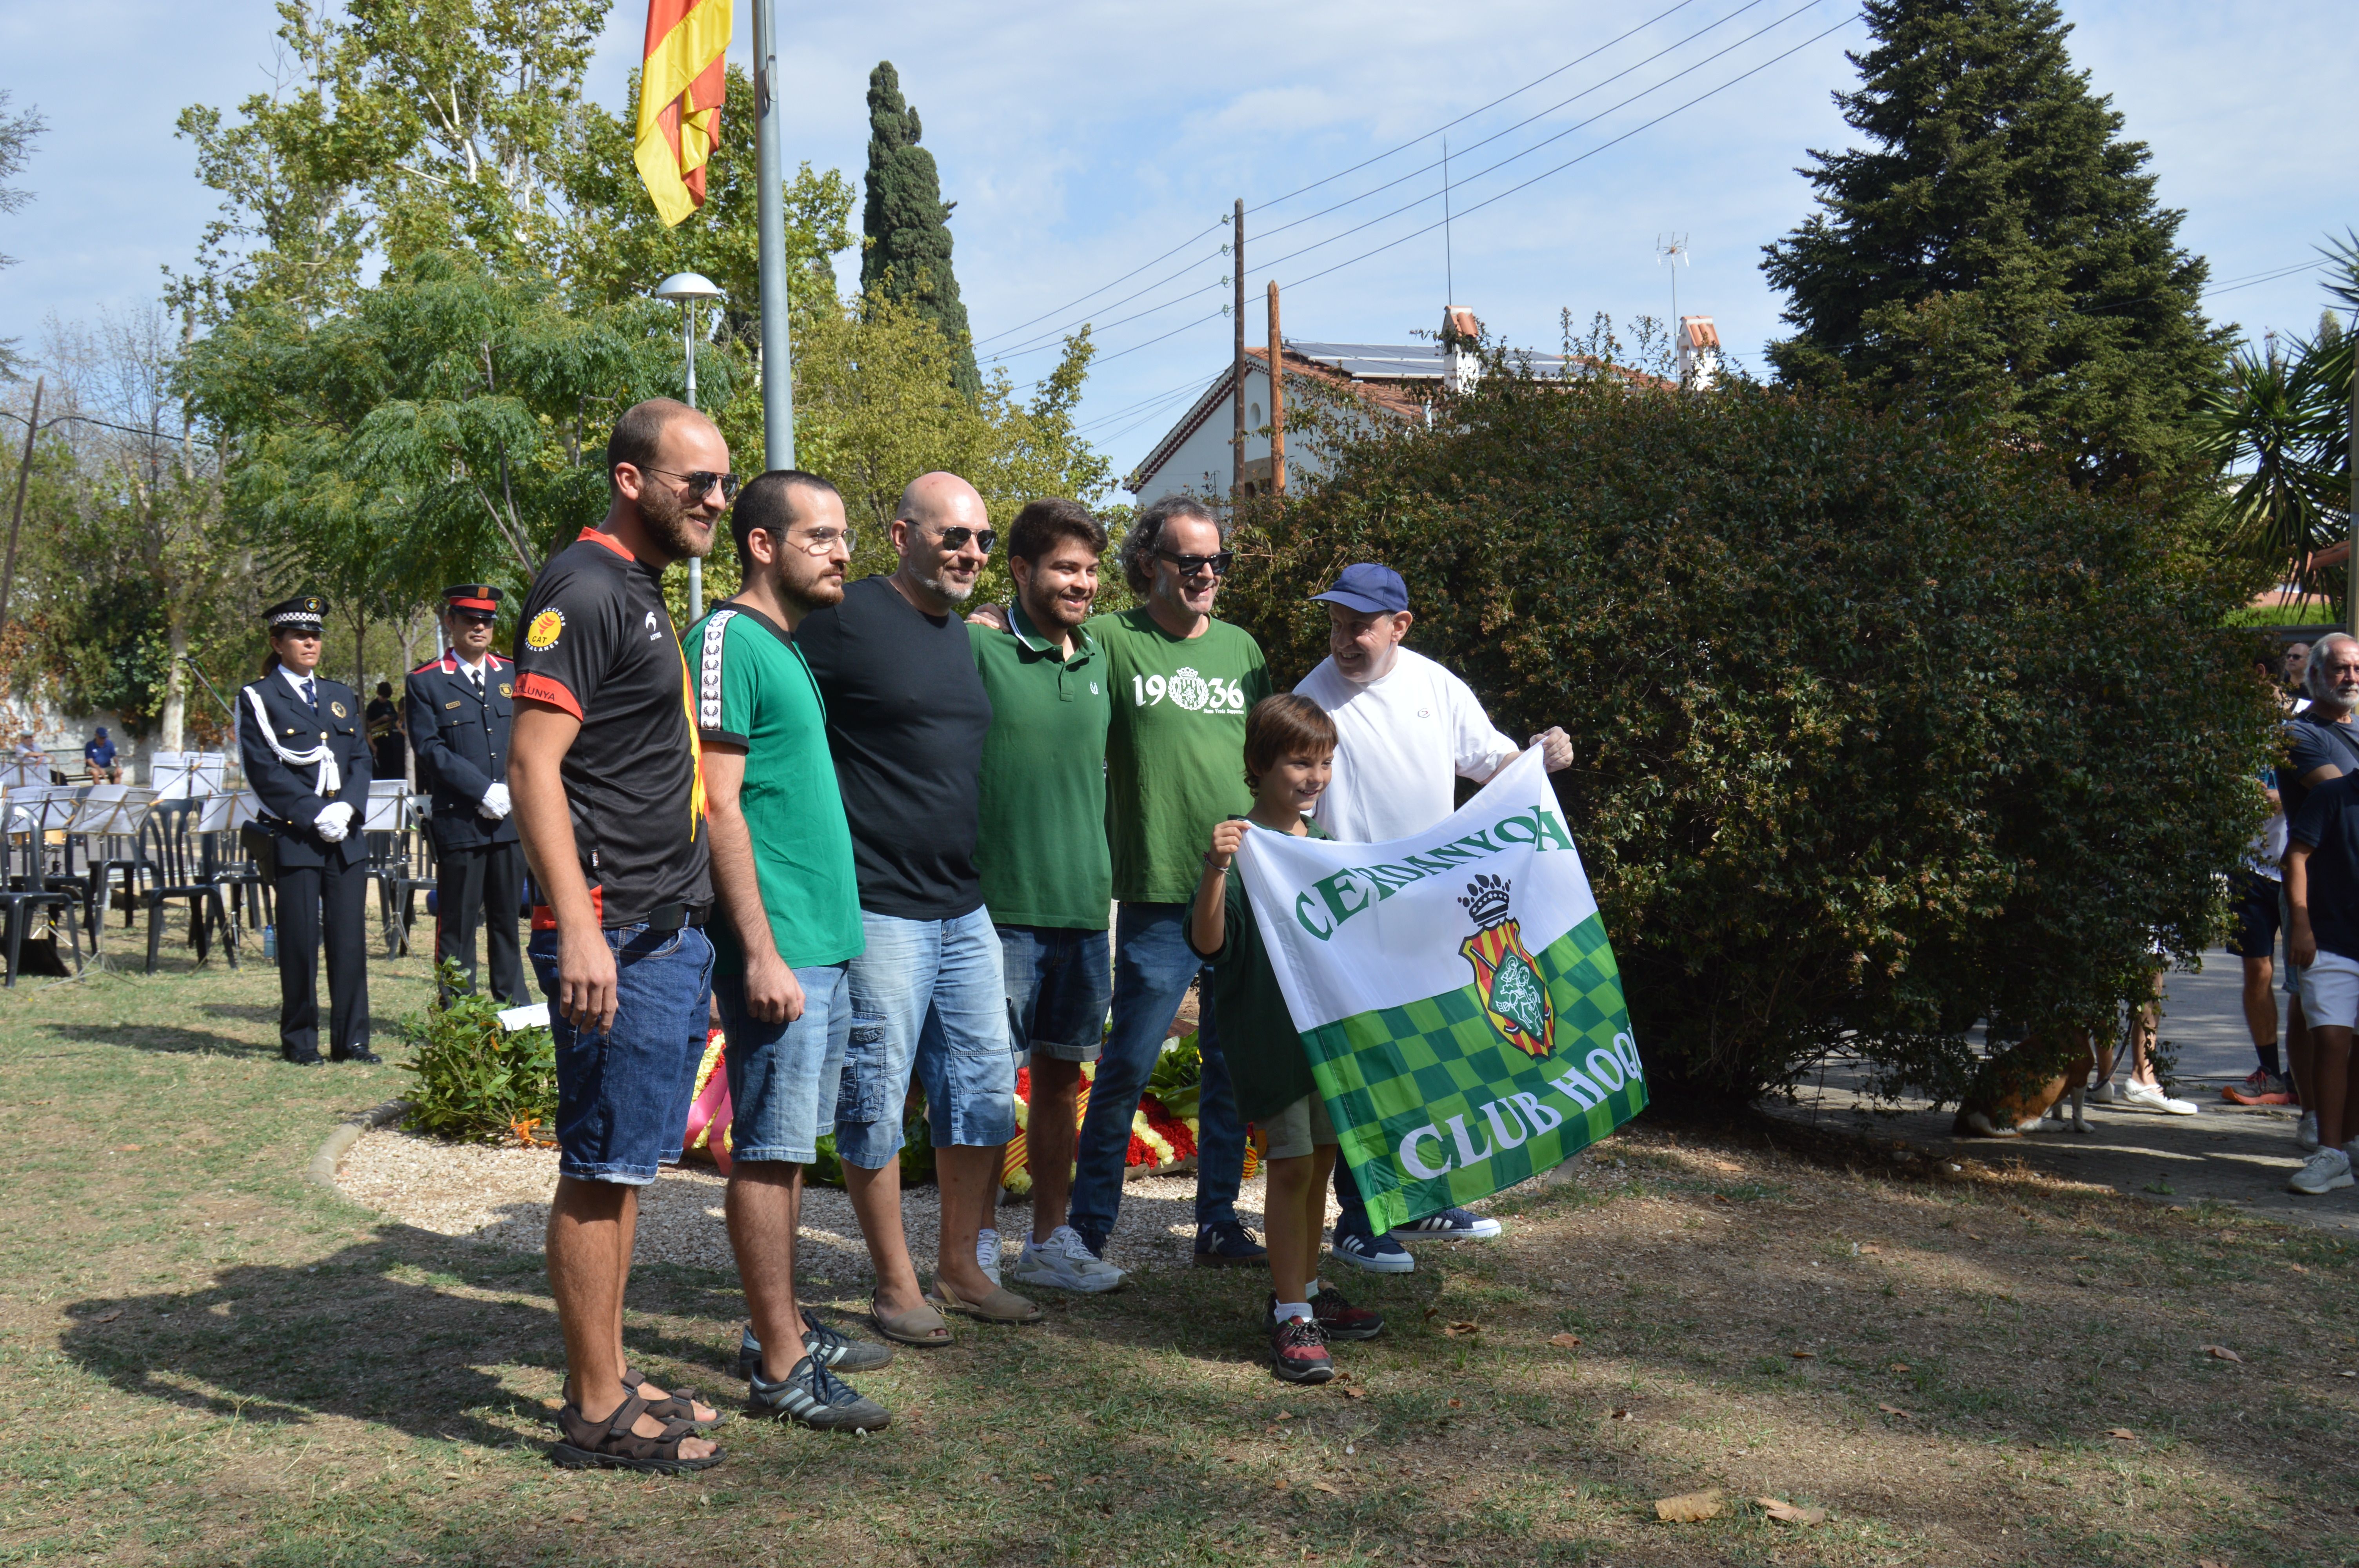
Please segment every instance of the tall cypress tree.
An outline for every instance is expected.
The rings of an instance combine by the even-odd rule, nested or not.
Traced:
[[[970,398],[981,395],[981,380],[972,344],[968,319],[951,266],[952,239],[946,222],[956,203],[941,201],[939,172],[932,154],[918,145],[922,133],[919,114],[903,97],[896,67],[887,59],[872,70],[867,94],[872,126],[864,211],[863,287],[908,300],[955,346],[951,384]]]
[[[1790,298],[1783,318],[1799,330],[1767,351],[1782,380],[1806,385],[1844,381],[1883,404],[1980,400],[2067,461],[2079,482],[2101,487],[2136,483],[2182,469],[2191,457],[2193,401],[2215,381],[2232,330],[2209,327],[2199,306],[2208,265],[2175,243],[2182,212],[2157,207],[2146,145],[2119,138],[2123,117],[2072,69],[2064,45],[2070,29],[2050,0],[1864,0],[1876,47],[1850,59],[1862,71],[1861,90],[1834,95],[1846,121],[1871,147],[1810,155],[1821,210],[1766,253],[1765,272]]]

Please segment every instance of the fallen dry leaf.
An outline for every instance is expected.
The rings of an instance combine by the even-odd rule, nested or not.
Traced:
[[[1448,1400],[1449,1407],[1454,1409],[1461,1408],[1462,1402],[1460,1399],[1452,1398]]]
[[[122,1308],[115,1307],[95,1315],[91,1321],[99,1324],[103,1324],[114,1322],[122,1316]]]
[[[1352,1399],[1364,1399],[1368,1396],[1366,1390],[1359,1387],[1348,1387],[1340,1390],[1344,1397]]]
[[[1879,1245],[1868,1244],[1861,1246],[1860,1249],[1861,1255],[1880,1255],[1881,1251]]]
[[[1976,1234],[1969,1232],[1962,1232],[1966,1238],[1977,1242],[1982,1242],[1984,1238]]]
[[[1911,1419],[1909,1412],[1897,1407],[1887,1404],[1879,1404],[1878,1408],[1880,1411],[1902,1419]]]
[[[2237,1353],[2231,1349],[2220,1345],[2208,1345],[2201,1347],[2205,1353],[2215,1358],[2241,1364],[2244,1358]]]
[[[1274,1489],[1284,1490],[1288,1488],[1289,1483],[1285,1477],[1279,1477],[1274,1483]]]
[[[1338,1488],[1328,1483],[1321,1481],[1312,1483],[1313,1489],[1330,1495],[1341,1495]]]
[[[1817,1352],[1807,1349],[1796,1349],[1789,1353],[1792,1358],[1802,1359],[1816,1358]]]
[[[1813,1525],[1824,1522],[1828,1516],[1827,1509],[1798,1506],[1777,1498],[1764,1496],[1754,1499],[1773,1521],[1789,1524]]]
[[[2137,1435],[2131,1429],[2118,1428],[2109,1429],[2108,1435],[2114,1439],[2128,1442],[2137,1442]]]
[[[1430,1306],[1424,1310],[1423,1316],[1425,1320],[1430,1321],[1440,1316],[1440,1308]]]
[[[1581,1345],[1582,1341],[1579,1336],[1569,1333],[1560,1333],[1549,1337],[1549,1344],[1563,1348],[1572,1348]]]
[[[1655,1507],[1659,1519],[1668,1522],[1696,1522],[1718,1517],[1724,1511],[1724,1501],[1720,1489],[1712,1488],[1656,1500]]]
[[[1609,1419],[1616,1421],[1629,1421],[1635,1419],[1632,1412],[1624,1408],[1617,1408],[1612,1411]]]
[[[1443,1331],[1446,1337],[1462,1337],[1473,1336],[1481,1332],[1479,1324],[1469,1321],[1455,1321],[1446,1325]]]
[[[1895,1373],[1908,1373],[1912,1369],[1908,1364],[1896,1362],[1890,1366],[1889,1370]]]
[[[586,1522],[586,1513],[578,1511],[565,1515],[562,1521],[571,1524],[581,1524]]]
[[[1724,1195],[1721,1194],[1714,1194],[1714,1202],[1725,1205],[1730,1203],[1731,1200]]]

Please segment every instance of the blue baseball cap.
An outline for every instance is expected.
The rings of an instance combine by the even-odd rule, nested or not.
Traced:
[[[1392,568],[1377,563],[1363,562],[1346,566],[1329,590],[1312,597],[1314,601],[1326,601],[1365,613],[1396,613],[1407,611],[1410,606],[1403,579]]]

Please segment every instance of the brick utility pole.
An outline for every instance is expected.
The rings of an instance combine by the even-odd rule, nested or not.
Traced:
[[[1266,286],[1268,339],[1267,343],[1267,362],[1270,384],[1270,494],[1282,497],[1286,487],[1285,453],[1285,421],[1279,287],[1274,278]]]
[[[1231,505],[1234,505],[1244,495],[1246,433],[1245,390],[1246,356],[1245,351],[1244,257],[1244,207],[1241,197],[1234,201],[1232,254],[1234,294],[1233,315],[1234,334],[1233,401],[1233,463]]]

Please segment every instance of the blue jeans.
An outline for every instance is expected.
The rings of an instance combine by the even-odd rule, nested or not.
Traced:
[[[558,1010],[558,932],[534,932],[528,951],[538,979],[549,1001],[559,1092],[556,1129],[561,1175],[637,1186],[653,1183],[659,1165],[679,1162],[697,1073],[707,1041],[713,953],[703,931],[693,927],[655,933],[640,924],[604,931],[617,970],[617,1011],[612,1028],[603,1033],[580,1032]]]
[[[769,1022],[754,1019],[747,1010],[743,974],[719,975],[714,979],[714,994],[727,1038],[726,1060],[731,1102],[731,1152],[736,1161],[809,1164],[815,1160],[817,1137],[834,1129],[842,1073],[852,1022],[846,964],[796,968],[793,972],[804,994],[804,1010],[794,1022]]]
[[[896,1159],[904,1142],[904,1108],[913,1070],[925,1093],[932,1146],[997,1147],[1014,1137],[1015,1065],[1009,1049],[1000,940],[986,910],[980,908],[954,920],[916,921],[862,911],[866,950],[847,964],[852,1022],[844,1059],[836,1120],[837,1152],[843,1162],[878,1171]]]
[[[1113,1231],[1120,1206],[1133,1119],[1140,1096],[1190,982],[1207,966],[1188,947],[1184,935],[1185,904],[1125,903],[1120,908],[1115,929],[1113,1017],[1080,1134],[1069,1222],[1094,1249],[1101,1249]],[[1199,1038],[1204,1066],[1199,1112],[1197,1220],[1200,1226],[1234,1221],[1245,1141],[1209,1006],[1201,1011]]]
[[[1010,925],[999,925],[1012,1049],[1021,1064],[1034,1054],[1073,1063],[1095,1063],[1102,1054],[1111,984],[1108,935],[1105,931]]]

